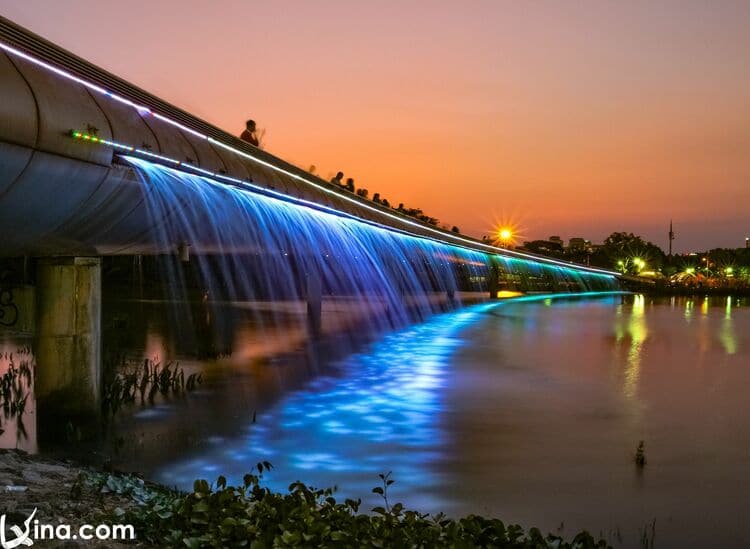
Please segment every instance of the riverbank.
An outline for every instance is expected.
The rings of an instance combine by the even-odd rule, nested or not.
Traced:
[[[659,286],[645,289],[639,292],[649,296],[660,297],[678,296],[683,297],[750,297],[750,288],[744,287],[720,287],[716,288],[708,287],[704,288],[698,287]]]
[[[372,491],[382,496],[383,504],[368,513],[360,509],[360,501],[348,499],[337,503],[332,490],[317,490],[296,482],[286,494],[275,493],[261,486],[262,474],[271,464],[258,464],[254,473],[246,475],[242,486],[232,487],[220,476],[215,486],[197,480],[192,493],[181,493],[131,476],[98,471],[64,462],[57,462],[13,450],[1,450],[0,455],[0,512],[5,513],[9,525],[22,525],[35,509],[40,523],[70,524],[74,532],[83,524],[133,524],[138,542],[67,542],[64,546],[109,547],[240,547],[252,542],[252,547],[367,547],[412,546],[448,547],[459,546],[499,546],[513,548],[551,547],[568,548],[608,547],[604,541],[596,542],[588,533],[580,533],[568,543],[553,535],[544,536],[536,529],[525,530],[520,527],[473,515],[457,520],[440,515],[435,517],[408,510],[387,498],[392,481],[387,474],[381,476],[382,484]]]
[[[659,297],[681,296],[682,297],[702,297],[707,296],[714,297],[750,297],[750,287],[745,284],[710,285],[690,284],[673,284],[662,281],[652,281],[640,283],[635,283],[632,281],[624,281],[623,288],[633,293],[639,293],[650,296]]]
[[[15,450],[0,450],[0,513],[6,516],[6,534],[11,537],[10,525],[22,525],[36,509],[35,519],[42,523],[56,525],[70,525],[72,534],[82,525],[111,524],[118,513],[117,509],[130,510],[138,504],[130,497],[112,492],[103,492],[92,480],[96,478],[95,471],[66,462],[57,461]],[[101,548],[154,547],[146,543],[137,542],[119,543],[113,540],[76,542],[71,539],[64,546],[80,546]],[[62,546],[64,542],[47,542],[36,540],[34,546],[53,547]]]

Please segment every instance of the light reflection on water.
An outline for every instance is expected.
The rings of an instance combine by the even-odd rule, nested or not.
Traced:
[[[547,300],[479,306],[433,318],[430,322],[391,335],[339,364],[340,374],[318,377],[267,407],[253,425],[246,412],[240,435],[214,436],[207,446],[157,470],[157,479],[188,488],[195,477],[213,478],[222,473],[236,481],[259,460],[269,460],[276,467],[267,478],[271,487],[282,490],[297,478],[320,487],[339,485],[339,495],[365,498],[364,509],[377,502],[369,492],[380,472],[394,471],[394,499],[428,512],[445,511],[453,515],[478,512],[554,532],[563,522],[565,536],[585,527],[627,547],[639,547],[638,530],[656,518],[658,546],[739,546],[748,541],[744,533],[744,511],[750,503],[750,402],[746,396],[750,373],[746,366],[750,349],[750,310],[737,300],[698,297],[663,300],[632,296],[590,300]],[[645,440],[648,465],[639,473],[632,461],[638,441]]]
[[[725,309],[724,318],[721,326],[720,335],[720,339],[725,351],[729,355],[734,355],[737,351],[737,341],[732,318],[732,302],[733,298],[727,295],[725,303]]]
[[[692,318],[694,302],[692,298],[688,298],[685,302],[685,309],[684,316],[687,322],[689,322]]]
[[[667,300],[636,296],[622,299],[579,302],[556,301],[552,307],[528,305],[510,307],[462,334],[466,341],[445,401],[456,408],[451,431],[458,442],[446,450],[449,460],[441,466],[455,472],[446,485],[458,513],[480,511],[552,531],[563,522],[567,534],[585,527],[616,542],[621,535],[624,547],[639,547],[638,530],[656,518],[656,547],[748,547],[744,511],[750,503],[750,401],[746,396],[750,380],[750,311],[741,301],[715,297]],[[634,466],[633,455],[639,441],[644,439],[648,464],[642,472]],[[693,306],[699,315],[690,317]]]
[[[613,531],[622,532],[625,547],[638,547],[638,529],[657,518],[657,546],[749,546],[744,510],[750,505],[750,368],[750,311],[745,300],[697,297],[664,299],[630,296],[599,299],[555,299],[470,307],[391,334],[334,365],[322,360],[312,368],[291,366],[295,359],[258,360],[257,355],[273,351],[267,340],[285,340],[285,329],[273,337],[241,324],[233,356],[198,364],[207,372],[205,385],[193,394],[139,410],[122,422],[123,434],[129,434],[116,463],[117,468],[144,472],[148,477],[189,488],[197,476],[213,480],[221,473],[236,482],[260,460],[269,460],[276,468],[266,477],[272,488],[283,489],[296,479],[322,487],[339,485],[339,494],[367,498],[363,510],[377,503],[370,491],[380,472],[394,471],[393,498],[424,511],[461,515],[476,512],[554,532],[562,522],[565,536],[584,527],[615,541]],[[142,333],[140,351],[159,355],[176,346],[172,340]],[[645,441],[648,464],[640,473],[633,465],[633,454],[640,439]],[[352,315],[339,315],[336,326],[351,324]]]
[[[623,394],[630,399],[636,396],[640,374],[642,349],[648,337],[648,328],[645,313],[645,299],[643,295],[635,295],[628,307],[628,313],[624,312],[625,304],[621,303],[617,308],[616,342],[618,346],[624,342],[628,345],[627,352],[627,367],[624,374]]]
[[[237,482],[259,460],[271,461],[275,469],[265,477],[270,487],[284,491],[292,481],[303,480],[321,487],[339,484],[341,496],[365,496],[375,484],[379,473],[393,470],[403,499],[412,505],[440,504],[435,493],[428,495],[440,483],[439,474],[433,464],[439,459],[447,435],[441,423],[447,368],[463,341],[454,335],[480,318],[493,304],[481,304],[459,312],[438,316],[425,323],[389,335],[364,352],[350,356],[340,364],[341,376],[317,378],[300,390],[294,392],[257,418],[257,423],[249,425],[242,438],[221,441],[211,450],[200,455],[166,467],[156,474],[162,482],[188,488],[196,478],[221,474]]]

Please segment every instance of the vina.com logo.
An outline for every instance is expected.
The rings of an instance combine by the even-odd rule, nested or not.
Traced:
[[[136,539],[134,527],[128,524],[100,524],[96,526],[88,524],[81,525],[77,529],[68,524],[60,524],[56,525],[41,523],[38,519],[34,519],[37,512],[36,507],[23,523],[23,529],[15,524],[6,529],[6,514],[0,515],[0,549],[13,549],[23,546],[27,547],[34,545],[34,541],[49,540],[65,541],[72,540],[97,540],[101,541],[112,540],[127,540],[131,541]],[[15,537],[8,539],[8,528]]]
[[[22,545],[29,546],[33,545],[34,541],[30,538],[31,528],[31,523],[37,511],[36,507],[30,515],[24,522],[25,530],[22,531],[20,527],[16,525],[11,526],[10,530],[17,536],[11,540],[6,539],[6,515],[4,514],[0,515],[0,546],[3,549],[13,549]]]

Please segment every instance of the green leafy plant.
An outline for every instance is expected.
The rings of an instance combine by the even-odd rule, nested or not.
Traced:
[[[373,548],[396,547],[468,547],[589,549],[609,547],[605,540],[596,540],[586,532],[580,532],[570,542],[551,534],[545,536],[536,528],[525,530],[517,525],[507,525],[500,520],[473,515],[454,520],[441,514],[434,516],[407,509],[400,503],[390,504],[387,489],[394,483],[390,473],[379,476],[383,484],[372,491],[382,496],[385,505],[374,508],[372,514],[360,513],[361,499],[345,499],[342,504],[333,497],[334,489],[316,489],[301,482],[293,482],[286,493],[276,493],[261,485],[262,474],[272,468],[268,462],[261,462],[251,474],[245,475],[242,485],[231,487],[221,475],[213,486],[205,480],[196,480],[191,493],[182,493],[147,484],[133,476],[99,475],[91,480],[101,491],[128,496],[135,503],[126,509],[117,509],[117,519],[133,523],[140,540],[161,546],[189,548],[218,547],[247,547],[257,549],[283,547],[358,547]]]
[[[115,414],[123,405],[136,402],[152,404],[157,394],[166,395],[193,391],[202,381],[202,374],[194,373],[185,378],[184,372],[178,363],[168,362],[164,364],[146,359],[133,365],[123,364],[118,372],[105,384],[102,402],[103,411],[105,416]]]

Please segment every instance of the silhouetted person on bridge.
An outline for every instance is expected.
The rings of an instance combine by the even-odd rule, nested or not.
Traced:
[[[344,173],[340,171],[331,179],[331,183],[339,186],[343,185],[343,181]]]
[[[246,129],[242,133],[240,137],[242,140],[247,142],[256,147],[259,147],[259,140],[257,135],[257,131],[256,124],[254,120],[247,120],[246,125]]]

